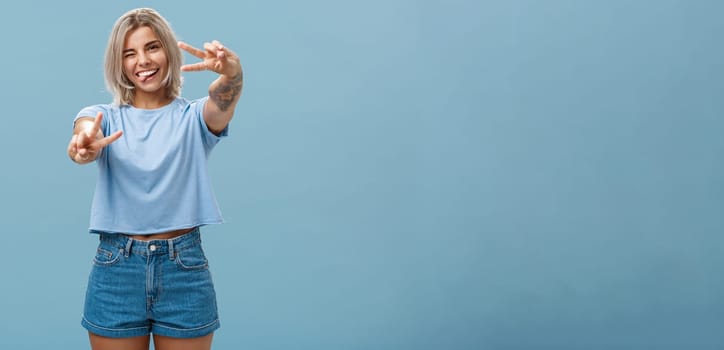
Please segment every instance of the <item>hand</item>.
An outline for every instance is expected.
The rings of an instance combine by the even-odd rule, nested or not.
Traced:
[[[202,62],[184,65],[181,68],[182,71],[190,72],[191,71],[200,71],[209,70],[229,78],[234,78],[241,73],[241,66],[239,57],[232,51],[224,46],[219,42],[215,40],[210,43],[204,43],[204,50],[198,49],[183,42],[179,41],[178,46],[192,55],[201,59]]]
[[[98,112],[98,113],[94,120],[91,128],[87,128],[73,135],[68,147],[68,153],[72,160],[78,163],[86,163],[94,160],[103,148],[117,140],[122,135],[122,131],[118,131],[107,137],[98,137],[103,134],[99,132],[103,116],[102,112]]]

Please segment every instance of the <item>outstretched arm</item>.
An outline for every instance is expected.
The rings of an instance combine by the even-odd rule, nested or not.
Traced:
[[[100,128],[103,114],[99,111],[95,118],[89,117],[83,117],[76,120],[72,137],[68,146],[68,155],[73,161],[79,164],[86,164],[95,160],[98,156],[103,148],[115,141],[122,135],[122,131],[118,131],[105,138]]]
[[[209,70],[221,75],[209,86],[209,98],[204,110],[204,119],[211,132],[218,134],[226,127],[232,118],[243,87],[243,74],[239,57],[232,51],[217,41],[204,44],[204,50],[197,49],[183,42],[178,43],[180,48],[201,59],[201,62],[181,66],[181,71],[200,71]]]

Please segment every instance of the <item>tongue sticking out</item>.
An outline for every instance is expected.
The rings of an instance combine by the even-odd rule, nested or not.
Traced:
[[[158,70],[154,70],[150,71],[147,71],[141,72],[136,75],[139,77],[140,82],[145,82],[151,78],[156,74]]]

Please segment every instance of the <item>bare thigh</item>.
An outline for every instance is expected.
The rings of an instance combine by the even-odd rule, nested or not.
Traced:
[[[155,350],[210,350],[213,336],[213,333],[212,333],[202,337],[192,338],[176,338],[154,335],[154,346]]]
[[[91,347],[94,350],[149,350],[150,338],[148,335],[128,338],[111,338],[100,336],[89,332]]]

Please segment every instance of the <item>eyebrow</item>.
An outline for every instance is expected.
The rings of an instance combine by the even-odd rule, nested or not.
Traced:
[[[161,44],[161,41],[159,40],[154,40],[145,44],[144,47],[147,47],[154,44]],[[134,52],[135,50],[136,49],[128,48],[130,49],[125,49],[121,52],[124,54],[128,52]]]

